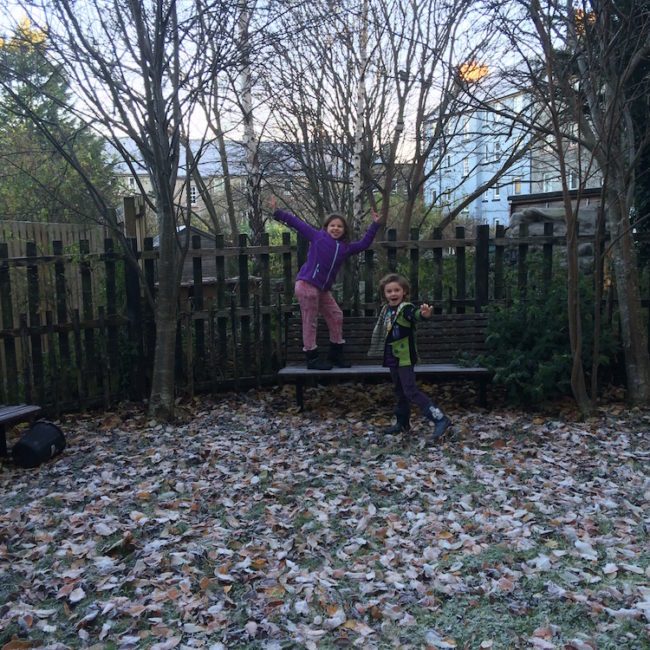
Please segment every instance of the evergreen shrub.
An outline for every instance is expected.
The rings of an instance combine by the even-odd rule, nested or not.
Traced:
[[[505,387],[508,399],[511,403],[522,405],[541,403],[558,397],[572,395],[570,382],[572,365],[568,321],[566,278],[557,276],[548,291],[529,290],[526,297],[513,300],[507,306],[497,305],[490,307],[490,314],[487,339],[488,351],[477,359],[478,363],[494,372],[493,382]],[[580,285],[583,365],[589,387],[593,351],[593,310],[594,304],[591,278],[584,278]],[[600,376],[613,369],[616,362],[619,346],[611,323],[602,322],[601,327],[599,359],[599,372]]]

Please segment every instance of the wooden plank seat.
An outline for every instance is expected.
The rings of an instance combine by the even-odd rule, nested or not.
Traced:
[[[35,405],[20,404],[7,406],[3,405],[0,406],[0,457],[8,457],[6,437],[6,430],[19,423],[24,422],[32,422],[42,413],[42,408]]]
[[[475,355],[485,351],[488,316],[483,313],[462,314],[434,314],[430,320],[417,324],[417,345],[421,363],[415,366],[416,374],[437,381],[470,380],[478,383],[478,397],[481,407],[487,404],[487,385],[491,378],[490,370],[482,367],[461,365],[458,361],[460,354]],[[307,368],[302,343],[301,320],[296,317],[289,317],[286,324],[285,353],[286,365],[278,372],[280,379],[295,382],[297,406],[302,410],[304,406],[304,384],[315,378],[354,379],[360,377],[389,376],[389,369],[382,366],[382,358],[369,358],[367,354],[370,344],[372,331],[376,322],[376,317],[345,317],[343,330],[345,341],[344,352],[345,360],[353,365],[349,368],[334,368],[330,370],[315,370]],[[326,354],[329,348],[327,327],[321,320],[318,327],[318,346],[322,356]]]

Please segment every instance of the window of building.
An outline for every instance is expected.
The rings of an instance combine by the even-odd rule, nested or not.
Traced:
[[[136,186],[136,181],[135,177],[129,177],[128,180],[128,184],[129,188],[134,189]]]
[[[576,171],[570,171],[569,174],[569,189],[574,190],[578,189],[578,175]]]
[[[197,203],[197,195],[198,197],[197,189],[195,185],[191,184],[190,187],[190,201],[193,206]]]
[[[493,200],[499,200],[500,198],[500,187],[499,185],[495,185],[493,188],[493,197],[492,195]]]
[[[547,172],[543,174],[543,192],[549,192],[554,191],[554,184],[555,178],[553,173]]]
[[[502,123],[504,119],[500,112],[504,111],[504,105],[500,102],[499,102],[495,104],[494,122],[498,123]]]
[[[469,164],[469,160],[470,159],[467,158],[463,159],[463,176],[466,177],[469,175],[470,168]]]
[[[521,178],[517,177],[513,179],[513,190],[514,194],[521,194],[522,190],[522,182]]]
[[[471,140],[470,139],[470,119],[469,117],[465,120],[463,128],[463,137],[465,141]]]

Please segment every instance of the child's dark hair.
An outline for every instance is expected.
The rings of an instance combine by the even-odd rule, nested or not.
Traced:
[[[402,288],[406,298],[410,293],[410,284],[407,278],[397,273],[389,273],[383,277],[380,281],[379,286],[379,291],[381,300],[385,300],[384,291],[386,286],[390,283],[395,282],[399,284]]]
[[[329,214],[328,214],[324,222],[323,227],[326,230],[330,222],[335,219],[339,219],[343,223],[344,229],[344,233],[340,240],[347,241],[349,238],[349,227],[347,222],[344,216],[338,213],[334,212]]]

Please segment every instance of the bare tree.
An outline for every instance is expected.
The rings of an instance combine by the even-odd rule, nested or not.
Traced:
[[[123,0],[109,4],[96,0],[80,5],[72,0],[62,0],[56,3],[41,1],[23,3],[32,21],[50,36],[55,56],[71,75],[74,97],[68,108],[87,124],[92,124],[109,140],[135,173],[135,164],[142,164],[147,171],[153,191],[149,203],[157,218],[159,233],[158,285],[155,300],[156,337],[149,409],[152,415],[167,418],[173,416],[175,399],[174,364],[179,287],[183,260],[189,241],[189,229],[183,239],[178,237],[177,225],[190,218],[184,191],[178,194],[177,186],[182,139],[189,141],[197,100],[196,79],[208,77],[201,68],[221,69],[235,64],[237,57],[230,44],[234,12],[226,3],[177,3],[173,0],[151,0],[146,2]],[[220,29],[209,34],[223,43],[222,58],[208,62],[198,54],[204,50],[197,38],[209,36],[198,28],[197,16],[207,11],[218,18]],[[139,161],[125,144],[125,137],[136,145]]]
[[[554,140],[564,195],[568,245],[569,321],[573,357],[572,386],[578,404],[585,410],[589,408],[580,356],[581,342],[577,255],[577,217],[569,199],[567,180],[569,171],[564,163],[564,143],[571,138],[592,154],[603,176],[603,192],[620,316],[620,327],[625,357],[629,400],[634,403],[646,404],[650,396],[650,365],[647,336],[641,309],[638,268],[632,230],[636,172],[638,163],[650,144],[647,109],[643,120],[633,116],[634,107],[648,92],[647,79],[639,81],[637,73],[650,53],[650,15],[647,4],[612,0],[583,1],[577,10],[572,2],[564,0],[535,1],[517,3],[518,12],[510,11],[511,7],[504,5],[500,23],[508,33],[512,47],[518,49],[525,67],[522,78],[551,117],[550,123],[543,128]],[[570,131],[571,125],[578,125],[575,132]]]
[[[383,218],[399,228],[399,238],[406,238],[417,214],[419,226],[434,207],[423,203],[423,188],[438,172],[454,136],[459,135],[462,112],[481,108],[490,96],[486,79],[479,84],[462,78],[463,65],[487,58],[495,31],[484,4],[463,0],[441,3],[434,0],[377,0],[370,4],[341,1],[332,12],[331,3],[311,5],[309,13],[292,12],[284,30],[292,42],[290,50],[280,41],[273,75],[269,75],[268,83],[274,122],[289,141],[293,157],[299,160],[307,183],[301,190],[309,210],[318,218],[334,206],[347,211],[357,222],[364,210],[352,205],[363,193],[371,204],[380,201]],[[508,171],[529,150],[531,129],[521,125],[518,134],[518,145],[502,159],[497,170],[470,195],[450,206],[445,221],[450,222],[473,200]],[[393,199],[394,182],[399,178],[407,192],[398,217]],[[309,27],[319,20],[318,33]],[[464,27],[472,19],[471,35]],[[480,85],[483,103],[477,99]]]

